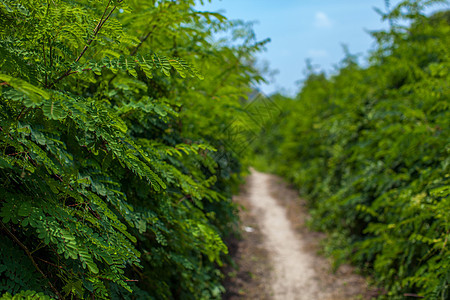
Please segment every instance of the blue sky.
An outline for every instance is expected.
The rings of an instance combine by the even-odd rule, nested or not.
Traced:
[[[257,21],[253,28],[259,40],[271,37],[271,42],[267,47],[267,51],[257,56],[262,61],[267,61],[272,69],[278,70],[275,80],[266,85],[259,86],[268,95],[278,90],[289,95],[294,95],[299,89],[299,80],[304,79],[305,62],[308,58],[312,60],[312,64],[319,66],[328,73],[332,72],[344,55],[342,44],[346,44],[352,54],[361,54],[360,62],[364,62],[369,50],[374,48],[374,41],[367,32],[388,27],[386,23],[381,21],[381,17],[373,10],[374,6],[384,10],[384,0],[244,0],[213,0],[203,6],[197,6],[197,10],[221,12],[229,19],[240,19],[246,21]],[[400,1],[390,1],[391,5]]]

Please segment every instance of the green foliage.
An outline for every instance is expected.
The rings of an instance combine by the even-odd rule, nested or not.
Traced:
[[[74,298],[119,299],[218,299],[223,291],[220,281],[222,276],[218,269],[228,251],[223,239],[236,229],[236,207],[230,199],[239,183],[242,166],[233,151],[234,141],[223,132],[223,126],[241,111],[240,99],[246,95],[252,82],[260,79],[250,55],[263,47],[264,42],[257,42],[246,24],[229,22],[219,14],[195,11],[193,0],[171,1],[118,1],[114,0],[68,1],[5,0],[0,2],[0,201],[1,232],[0,266],[2,299]],[[241,43],[211,42],[213,33],[220,30],[245,33]]]
[[[308,197],[313,216],[312,225],[331,234],[327,248],[338,259],[350,260],[374,276],[387,293],[382,299],[404,299],[404,294],[416,294],[427,299],[449,299],[450,249],[448,243],[450,236],[450,85],[450,47],[450,11],[439,12],[427,18],[421,10],[433,1],[403,1],[384,16],[393,24],[388,32],[374,32],[379,47],[370,56],[371,65],[363,69],[350,54],[346,57],[336,74],[328,78],[324,74],[310,73],[296,99],[278,98],[276,102],[283,110],[280,118],[273,120],[272,130],[255,148],[255,152],[269,160],[268,165],[297,185],[303,195]],[[397,20],[404,18],[412,21],[408,27],[398,25]]]
[[[3,294],[1,298],[0,299],[5,300],[48,300],[55,299],[41,293],[38,293],[34,291],[26,290],[28,291],[21,291],[21,292],[14,295],[14,296],[7,292],[8,293]]]
[[[12,294],[17,294],[20,290],[29,289],[38,290],[47,283],[45,282],[36,271],[31,262],[24,252],[9,239],[2,236],[0,239],[2,246],[0,250],[0,278],[2,278],[0,282],[2,291],[6,291]]]

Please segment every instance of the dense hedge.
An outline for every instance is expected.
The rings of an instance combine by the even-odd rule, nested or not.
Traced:
[[[272,120],[271,131],[265,132],[255,148],[259,162],[267,160],[266,165],[294,183],[309,200],[312,212],[312,224],[317,228],[330,232],[330,240],[326,248],[339,259],[349,259],[374,276],[378,284],[385,288],[385,299],[404,299],[405,294],[423,296],[427,299],[449,299],[450,267],[450,59],[450,11],[440,12],[428,17],[422,13],[425,1],[405,1],[384,16],[392,25],[388,32],[374,32],[379,47],[371,54],[369,67],[359,67],[354,56],[348,54],[336,73],[329,77],[312,70],[295,100],[277,95],[274,99],[283,112]],[[399,18],[411,21],[408,27],[400,26]]]
[[[193,0],[168,1],[164,0],[93,0],[70,1],[5,0],[0,2],[0,245],[0,294],[9,299],[12,295],[41,297],[107,299],[218,299],[223,291],[219,267],[227,252],[223,238],[236,230],[236,208],[231,199],[232,192],[236,190],[243,168],[233,149],[235,143],[226,132],[227,124],[242,111],[239,100],[250,91],[249,84],[261,79],[253,67],[252,53],[259,50],[265,42],[257,42],[247,24],[229,22],[221,15],[196,11]],[[234,38],[232,42],[214,42],[212,36],[219,31]]]

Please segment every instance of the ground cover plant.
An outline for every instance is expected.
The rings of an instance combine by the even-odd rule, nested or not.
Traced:
[[[254,148],[259,163],[287,178],[298,187],[302,195],[308,198],[312,213],[312,225],[331,234],[325,249],[339,261],[351,260],[374,278],[383,289],[380,298],[389,299],[421,298],[430,299],[448,299],[450,278],[450,86],[450,11],[442,11],[429,16],[425,15],[424,10],[434,2],[448,3],[444,1],[404,1],[382,15],[391,25],[389,30],[372,33],[378,45],[370,57],[370,65],[364,68],[358,64],[355,56],[348,54],[333,76],[327,76],[311,68],[300,92],[294,100],[280,95],[273,97],[283,113],[272,121],[271,131],[263,133]]]
[[[244,169],[233,149],[234,142],[224,131],[227,122],[242,111],[240,100],[246,97],[251,83],[261,79],[253,64],[252,54],[262,48],[265,42],[257,42],[248,24],[228,21],[219,14],[196,11],[193,0],[166,1],[102,0],[63,1],[3,0],[0,4],[0,241],[0,294],[4,298],[18,297],[86,299],[219,299],[222,292],[220,267],[228,251],[222,239],[236,230],[236,208],[231,199]],[[225,32],[232,40],[214,41],[212,35],[219,31]]]

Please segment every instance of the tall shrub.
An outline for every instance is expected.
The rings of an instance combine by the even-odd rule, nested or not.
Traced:
[[[232,45],[212,42],[214,32],[240,30],[240,24],[228,21],[219,14],[196,11],[193,0],[167,1],[98,0],[66,1],[5,0],[0,3],[0,208],[1,224],[0,272],[1,276],[0,295],[43,295],[56,298],[135,299],[217,299],[223,291],[219,267],[228,250],[222,239],[233,231],[236,218],[231,193],[240,180],[241,165],[237,158],[225,164],[220,159],[224,153],[233,158],[233,141],[218,149],[216,139],[225,139],[219,126],[239,111],[239,97],[244,97],[251,82],[260,78],[247,58],[263,46],[251,36]]]

